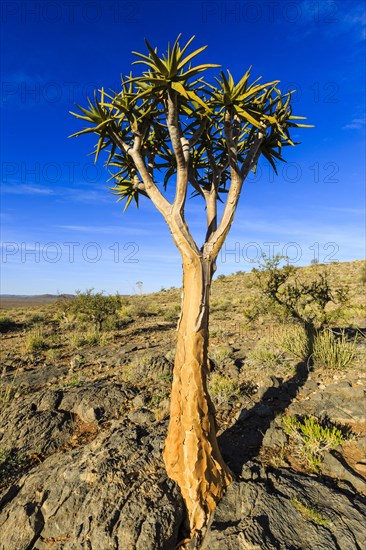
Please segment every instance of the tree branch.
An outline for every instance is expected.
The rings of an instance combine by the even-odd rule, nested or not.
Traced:
[[[145,186],[146,192],[154,204],[157,208],[162,214],[167,221],[171,212],[172,205],[161,193],[153,181],[145,165],[145,163],[139,150],[137,150],[130,148],[128,152],[132,158],[137,169]]]
[[[200,125],[197,129],[192,136],[189,141],[189,146],[192,147],[197,144],[198,141],[201,136],[207,125],[207,119],[203,119],[205,120],[201,121]]]
[[[204,195],[206,203],[207,232],[206,233],[205,242],[207,242],[212,234],[216,231],[217,227],[217,194],[215,188],[211,188],[210,191],[203,190]]]
[[[140,175],[144,186],[144,190],[157,208],[162,214],[166,220],[170,214],[172,206],[170,202],[163,196],[155,184],[146,166],[139,149],[141,145],[141,136],[135,136],[134,146],[129,145],[124,142],[115,130],[109,129],[110,138],[116,146],[118,146],[125,154],[129,154],[133,160],[136,168]]]
[[[259,157],[261,153],[260,149],[264,136],[263,132],[259,132],[255,138],[254,141],[242,166],[240,172],[241,177],[245,180],[250,171],[257,162]]]
[[[223,214],[219,225],[215,232],[211,234],[204,247],[204,255],[214,261],[230,229],[239,200],[243,182],[260,154],[260,146],[264,137],[261,132],[257,134],[240,171],[236,159],[236,148],[231,136],[230,128],[225,127],[228,146],[231,177],[231,183]]]
[[[175,91],[170,91],[167,96],[166,109],[166,118],[168,130],[174,153],[176,159],[177,171],[176,191],[173,206],[174,210],[183,215],[183,211],[186,198],[188,182],[189,143],[183,136],[180,128],[178,118],[177,97]]]
[[[154,161],[156,154],[156,153],[149,150],[148,150],[146,154],[147,160],[148,161],[147,168],[150,176],[153,181],[154,178]]]
[[[131,146],[124,142],[120,136],[119,136],[117,131],[111,128],[108,128],[108,131],[111,141],[124,152],[127,153],[131,147]]]
[[[192,253],[196,258],[199,254],[199,250],[190,232],[184,217],[184,209],[188,186],[188,171],[190,155],[189,150],[189,142],[183,135],[179,124],[177,102],[177,97],[175,91],[169,91],[166,103],[166,118],[168,130],[174,153],[176,159],[177,173],[176,191],[172,209],[172,214],[169,225],[173,236],[181,253],[192,257]]]

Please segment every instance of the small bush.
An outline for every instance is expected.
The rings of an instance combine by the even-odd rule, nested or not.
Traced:
[[[162,314],[163,319],[170,322],[176,322],[178,321],[181,309],[181,305],[179,304],[176,304],[169,306]]]
[[[360,273],[360,281],[362,284],[366,284],[366,263],[364,263],[361,268]]]
[[[98,346],[104,343],[106,339],[104,334],[99,331],[94,329],[83,332],[74,332],[71,334],[69,336],[70,343],[76,348],[79,348],[85,346]]]
[[[312,357],[315,366],[330,369],[339,370],[347,367],[354,361],[356,354],[356,338],[352,341],[348,340],[344,330],[338,338],[330,331],[327,330],[320,333],[315,337]]]
[[[136,356],[128,363],[123,367],[122,374],[123,379],[132,383],[141,383],[145,382],[148,375],[151,367],[154,361],[154,357],[149,354],[146,355]]]
[[[232,307],[232,303],[230,300],[224,299],[219,299],[217,300],[212,302],[210,309],[211,312],[217,312],[224,311],[224,312],[228,310]]]
[[[239,395],[240,389],[236,383],[231,379],[221,375],[217,373],[213,373],[210,378],[209,383],[209,392],[212,397],[218,405],[229,402]]]
[[[308,335],[303,325],[296,324],[298,325],[287,325],[283,328],[282,335],[279,341],[279,343],[283,350],[287,352],[296,358],[301,360],[305,360],[311,353],[311,344],[309,341]]]
[[[313,417],[306,417],[299,419],[289,416],[284,416],[282,420],[285,433],[290,437],[298,452],[311,468],[315,472],[319,472],[323,458],[325,452],[336,448],[345,442],[345,437],[340,429],[335,426],[326,425],[319,423],[317,419]]]
[[[82,385],[83,383],[83,381],[79,376],[75,375],[71,377],[66,379],[65,381],[61,383],[61,386],[66,387],[78,387]]]
[[[321,526],[328,526],[331,522],[327,518],[323,517],[319,511],[314,508],[304,504],[296,498],[291,498],[291,502],[293,505],[301,514],[314,523]]]
[[[176,352],[175,348],[170,350],[165,354],[165,358],[171,363],[174,364]]]
[[[16,323],[11,319],[7,316],[0,316],[0,333],[5,333],[15,329],[16,327]]]
[[[25,338],[25,352],[30,353],[36,353],[45,350],[48,346],[45,338],[41,329],[37,328],[28,333]]]
[[[258,269],[253,270],[256,277],[257,287],[260,292],[249,313],[252,317],[265,310],[283,318],[296,320],[314,328],[319,328],[329,325],[330,320],[341,317],[345,307],[349,302],[349,290],[347,286],[334,287],[330,282],[330,277],[328,272],[316,265],[313,266],[314,273],[312,278],[309,282],[299,273],[297,268],[287,263],[281,267],[281,263],[287,259],[278,255],[271,259],[263,255]],[[332,303],[332,311],[328,310]]]
[[[119,330],[126,327],[132,320],[131,317],[126,316],[122,315],[118,312],[117,317],[109,317],[104,321],[103,326],[103,331],[110,331]]]
[[[122,311],[125,311],[130,317],[135,318],[145,318],[157,315],[159,311],[158,305],[150,301],[144,297],[143,298],[139,297],[129,304],[125,310],[122,307]]]
[[[133,316],[134,312],[134,308],[130,304],[126,304],[121,306],[117,313],[119,318],[129,320],[131,320]]]
[[[47,349],[45,356],[46,360],[51,363],[53,364],[58,360],[59,360],[61,356],[61,351],[58,349],[52,348],[48,350]]]
[[[256,347],[255,349],[248,354],[248,362],[255,365],[272,369],[278,367],[282,365],[284,361],[284,355],[283,351],[277,348],[271,340],[263,339]]]
[[[144,384],[151,385],[152,382],[157,382],[161,384],[166,384],[171,386],[172,378],[172,364],[162,355],[155,355],[147,353],[148,354],[136,354],[131,361],[123,366],[122,374],[122,378],[134,384]]]
[[[121,297],[117,295],[115,296],[105,296],[103,292],[93,293],[93,289],[88,289],[84,292],[77,291],[75,299],[69,300],[61,301],[59,307],[63,315],[68,322],[73,322],[75,318],[88,322],[92,322],[96,330],[100,331],[107,320],[117,316],[117,312],[121,305]]]
[[[169,390],[163,387],[161,391],[154,392],[149,398],[147,405],[150,409],[159,409],[160,405],[169,398]]]
[[[225,345],[221,345],[209,351],[209,356],[212,361],[218,366],[222,365],[225,361],[231,357],[231,348]]]
[[[0,450],[0,487],[10,485],[13,480],[18,474],[20,472],[30,464],[30,458],[20,451],[14,450]]]
[[[76,324],[78,319],[78,315],[72,312],[65,309],[56,313],[55,318],[55,319],[59,321],[61,326],[72,329]]]
[[[32,314],[27,321],[30,325],[31,324],[43,323],[46,319],[45,315],[38,313],[34,313],[36,314]]]

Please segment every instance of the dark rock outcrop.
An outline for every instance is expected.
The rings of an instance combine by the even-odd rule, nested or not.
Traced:
[[[112,421],[108,429],[100,432],[95,439],[86,445],[61,453],[55,453],[20,479],[1,495],[0,514],[1,550],[50,549],[79,549],[168,550],[174,548],[178,538],[178,531],[183,519],[183,502],[174,484],[167,479],[160,456],[165,432],[165,425],[154,425],[150,433],[126,419]]]
[[[105,379],[74,386],[39,389],[12,399],[1,418],[0,435],[0,456],[7,456],[8,463],[0,467],[0,550],[108,550],[173,550],[184,535],[185,509],[179,490],[166,476],[162,458],[167,421],[156,421],[146,393],[129,384]],[[288,392],[276,382],[272,393],[268,387],[262,397],[250,410],[229,412],[236,423],[220,437],[223,454],[237,475],[215,512],[202,546],[205,550],[303,550],[362,549],[364,542],[364,526],[366,515],[366,499],[362,494],[365,484],[364,479],[332,452],[325,456],[324,467],[343,481],[339,484],[328,476],[305,475],[283,468],[266,468],[252,458],[261,444],[275,450],[286,443],[277,412],[284,409],[278,398],[279,391],[286,406],[290,399]],[[352,416],[357,421],[356,405],[362,407],[363,391],[349,384],[317,391],[315,384],[304,385],[305,400],[297,393],[298,400],[288,406],[292,415],[313,412],[316,404],[330,399],[335,406],[353,407]],[[152,362],[151,379],[167,376],[170,367],[167,362]],[[21,456],[36,454],[36,460],[23,464]],[[364,439],[359,439],[357,449],[360,453]],[[13,466],[13,471],[7,481],[6,476]],[[351,398],[357,394],[358,404]],[[309,403],[313,403],[313,409],[308,411]]]
[[[335,549],[359,550],[364,547],[365,538],[364,525],[366,514],[366,501],[355,493],[339,490],[311,476],[300,475],[285,469],[267,472],[256,463],[245,465],[243,476],[247,478],[231,484],[226,494],[215,511],[212,523],[202,548],[206,550],[248,550],[304,550],[310,548],[316,550]]]

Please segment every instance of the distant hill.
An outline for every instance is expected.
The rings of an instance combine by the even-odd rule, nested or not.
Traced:
[[[71,299],[75,296],[71,294],[65,294],[55,295],[51,294],[33,295],[23,295],[1,294],[0,297],[0,309],[6,309],[14,307],[18,307],[47,304],[56,301],[66,299]]]

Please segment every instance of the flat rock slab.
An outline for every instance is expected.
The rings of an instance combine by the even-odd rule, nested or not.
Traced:
[[[57,390],[48,389],[40,391],[34,394],[22,396],[18,399],[13,399],[7,407],[6,412],[1,418],[0,433],[0,448],[4,450],[17,449],[26,452],[36,452],[40,453],[51,452],[62,446],[69,438],[74,428],[74,421],[76,417],[85,422],[96,423],[100,420],[108,420],[116,417],[116,412],[122,412],[124,408],[128,408],[137,391],[127,385],[110,384],[103,381],[87,383],[79,387],[66,388]]]
[[[0,514],[1,550],[24,550],[33,548],[38,550],[83,549],[105,550],[109,549],[138,550],[171,550],[177,542],[178,532],[183,516],[183,502],[173,483],[166,478],[161,458],[154,458],[151,451],[160,450],[166,427],[159,424],[151,433],[131,424],[128,420],[113,421],[110,430],[100,433],[91,443],[67,452],[52,455],[0,495]]]
[[[337,489],[331,485],[326,484],[314,477],[296,474],[289,470],[281,469],[266,473],[263,468],[254,466],[251,475],[246,466],[246,472],[250,479],[242,480],[231,484],[226,494],[215,511],[211,527],[205,539],[202,549],[209,550],[309,550],[334,550],[338,549],[357,550],[364,548],[365,538],[366,504],[365,499],[354,493]]]

